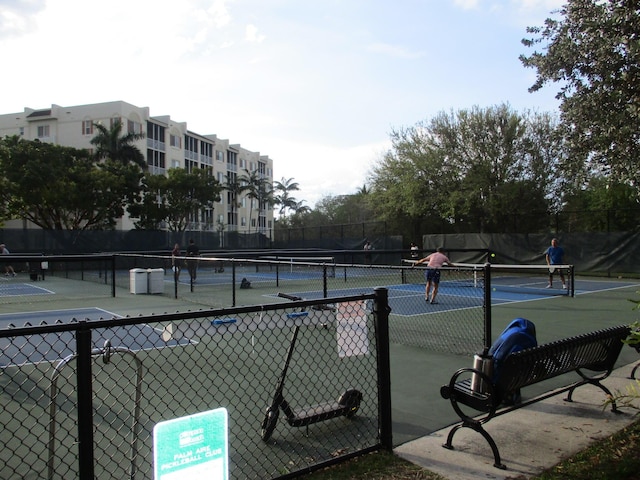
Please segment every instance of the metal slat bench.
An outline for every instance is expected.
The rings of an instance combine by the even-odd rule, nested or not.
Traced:
[[[500,368],[500,376],[495,385],[489,376],[478,370],[471,368],[463,368],[454,373],[449,383],[441,387],[441,396],[449,401],[462,422],[454,426],[449,433],[444,448],[453,449],[452,441],[456,432],[463,427],[467,427],[481,434],[492,449],[495,467],[504,469],[496,443],[483,425],[493,418],[568,391],[566,401],[571,402],[574,390],[583,385],[589,384],[600,388],[607,396],[611,397],[611,391],[600,382],[610,375],[630,330],[629,326],[618,326],[551,342],[511,354],[505,359]],[[512,405],[504,405],[504,401],[510,398],[522,388],[570,372],[576,372],[581,378],[570,385],[546,393],[529,400]],[[485,385],[484,392],[472,391],[470,374],[479,375]],[[475,418],[467,415],[461,407],[461,403],[481,414]],[[611,406],[612,412],[618,412],[616,404],[612,401]]]

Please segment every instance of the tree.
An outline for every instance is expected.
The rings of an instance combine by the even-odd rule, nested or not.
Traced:
[[[246,197],[250,200],[249,213],[249,225],[251,225],[252,213],[255,200],[259,211],[267,207],[265,205],[271,201],[271,186],[267,179],[256,169],[250,172],[249,170],[245,169],[243,175],[238,179],[242,184],[246,186]]]
[[[292,178],[287,179],[282,177],[281,181],[274,182],[273,189],[275,193],[274,202],[275,204],[280,206],[279,212],[280,216],[286,216],[286,211],[295,209],[298,203],[297,199],[291,196],[291,192],[299,190],[299,184]]]
[[[534,36],[521,40],[525,46],[531,48],[542,46],[543,50],[519,57],[525,67],[537,69],[537,79],[529,90],[533,92],[552,82],[561,85],[556,97],[560,100],[561,120],[571,153],[572,162],[567,165],[567,176],[580,180],[588,179],[591,172],[610,177],[615,182],[628,182],[637,187],[640,183],[640,110],[640,11],[636,3],[628,0],[570,0],[558,12],[560,19],[548,18],[542,27],[529,27],[526,31]]]
[[[638,226],[637,218],[638,206],[638,196],[636,188],[624,183],[617,183],[608,178],[601,176],[593,176],[584,188],[574,192],[568,197],[562,213],[566,219],[565,221],[572,229],[579,228],[583,231],[635,231]]]
[[[225,174],[226,182],[222,189],[227,190],[227,197],[228,203],[231,207],[231,219],[228,220],[228,225],[233,225],[238,226],[236,209],[240,206],[240,200],[243,192],[249,189],[248,185],[239,179],[236,173],[232,172]]]
[[[141,219],[135,225],[139,228],[155,229],[165,222],[171,232],[184,232],[187,228],[191,219],[199,214],[204,208],[213,208],[214,202],[220,201],[220,192],[222,187],[207,169],[195,169],[191,172],[181,168],[169,169],[166,176],[147,173],[144,179],[144,194],[142,200],[129,209],[132,217]]]
[[[145,138],[144,133],[137,133],[129,132],[123,135],[122,132],[123,125],[120,119],[114,119],[110,130],[100,123],[93,124],[97,131],[90,143],[96,147],[95,156],[98,160],[110,159],[124,164],[133,163],[143,169],[147,168],[144,156],[134,143],[138,140]]]
[[[556,191],[557,166],[564,153],[556,135],[554,119],[550,115],[527,112],[523,114],[515,113],[507,104],[483,109],[478,107],[447,113],[441,112],[429,121],[420,123],[413,127],[391,132],[392,148],[374,168],[370,181],[372,202],[378,215],[386,221],[393,222],[400,219],[413,225],[411,236],[421,235],[419,228],[426,224],[431,230],[501,232],[513,224],[513,219],[533,211],[546,214]]]
[[[123,215],[128,202],[138,197],[141,174],[138,166],[130,164],[126,165],[109,160],[97,164],[88,151],[53,144],[24,140],[17,137],[8,137],[2,141],[6,153],[2,155],[0,168],[5,172],[5,187],[2,192],[4,202],[13,216],[25,219],[44,229],[60,232],[67,231],[71,234],[69,240],[63,235],[58,235],[59,241],[75,243],[78,231],[113,228],[117,219]]]

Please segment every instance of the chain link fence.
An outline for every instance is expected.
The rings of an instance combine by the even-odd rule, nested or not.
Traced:
[[[47,324],[0,329],[0,381],[2,387],[0,479],[34,478],[61,479],[77,478],[152,479],[154,470],[153,427],[160,422],[222,407],[228,410],[229,469],[233,478],[262,479],[293,477],[371,450],[391,448],[388,340],[388,302],[385,288],[370,293],[317,300],[290,301],[294,296],[279,297],[277,304],[143,317],[85,321],[60,321]]]

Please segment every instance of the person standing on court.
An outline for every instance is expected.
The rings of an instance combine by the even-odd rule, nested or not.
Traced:
[[[15,271],[11,265],[7,264],[6,266],[5,264],[5,276],[11,276],[15,277],[16,275]],[[3,255],[10,255],[10,251],[6,248],[5,244],[0,244],[0,254]]]
[[[546,251],[545,255],[547,264],[549,267],[549,282],[546,288],[552,288],[553,284],[553,275],[555,270],[554,265],[563,265],[564,249],[558,245],[558,241],[555,237],[551,240],[551,244]],[[567,289],[564,275],[561,269],[557,269],[562,283],[562,289]]]
[[[180,263],[178,259],[181,255],[180,245],[176,242],[171,253],[172,263],[172,270],[174,273],[175,279],[178,280],[179,278],[181,268]]]
[[[198,261],[196,257],[200,256],[199,247],[195,243],[193,239],[189,239],[189,244],[186,251],[187,259],[187,265],[190,277],[192,283],[196,281],[197,275],[197,269]]]
[[[436,304],[436,299],[439,287],[441,273],[440,269],[443,265],[452,266],[454,265],[445,254],[443,248],[439,247],[435,252],[419,260],[413,264],[412,268],[423,263],[427,263],[427,269],[425,273],[426,282],[425,293],[425,300],[427,303]],[[430,297],[430,292],[433,284],[433,292]]]
[[[372,262],[371,251],[373,249],[372,244],[368,241],[370,240],[366,240],[363,248],[365,252],[365,263],[371,265]]]

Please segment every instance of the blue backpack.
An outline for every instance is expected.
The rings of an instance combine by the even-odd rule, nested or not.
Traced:
[[[535,325],[529,320],[522,318],[516,318],[509,324],[492,345],[489,351],[489,355],[493,356],[493,380],[494,384],[498,382],[500,374],[500,367],[508,355],[515,352],[537,346],[536,332]]]

